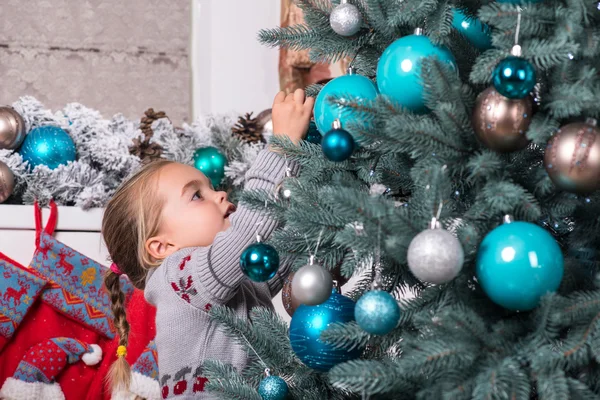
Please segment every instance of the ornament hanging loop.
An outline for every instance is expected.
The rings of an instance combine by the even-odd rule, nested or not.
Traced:
[[[333,122],[332,124],[332,128],[335,130],[338,130],[342,128],[341,120],[336,118]]]
[[[413,35],[422,36],[424,33],[423,28],[419,27],[417,27],[418,28],[415,28],[413,33],[415,34]]]
[[[522,54],[522,49],[520,45],[519,44],[519,37],[520,29],[521,25],[522,9],[521,7],[517,7],[518,12],[517,19],[517,24],[515,32],[515,43],[511,50],[511,54],[519,58]]]
[[[266,377],[267,377],[271,376],[271,372],[270,368],[265,368],[264,372],[265,376]]]
[[[508,214],[504,216],[503,219],[504,224],[509,224],[513,222],[514,222],[514,217],[511,215]]]
[[[443,203],[444,202],[440,201],[436,215],[433,217],[430,223],[430,229],[441,229],[441,224],[439,221],[443,207]]]

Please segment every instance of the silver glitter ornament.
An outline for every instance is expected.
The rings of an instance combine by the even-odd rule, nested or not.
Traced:
[[[330,15],[330,24],[332,29],[338,34],[342,36],[351,36],[355,34],[360,30],[362,22],[362,15],[355,5],[347,3],[347,0],[342,0],[338,6],[334,8]]]
[[[443,229],[438,228],[440,225],[434,225],[436,228],[423,231],[413,238],[408,248],[407,259],[409,267],[414,276],[424,282],[435,284],[442,284],[450,281],[456,277],[462,268],[464,260],[464,252],[458,239],[449,232]]]
[[[323,303],[329,299],[333,286],[333,280],[331,274],[323,267],[313,262],[313,258],[311,256],[311,263],[299,269],[295,274],[292,281],[291,290],[291,300],[292,304],[318,305]]]

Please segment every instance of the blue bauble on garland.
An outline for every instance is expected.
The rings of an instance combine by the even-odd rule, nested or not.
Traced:
[[[342,98],[359,102],[374,100],[378,93],[375,84],[367,78],[361,75],[350,73],[347,75],[341,76],[334,79],[327,83],[320,91],[315,101],[314,112],[314,116],[315,122],[320,132],[324,135],[331,129],[333,122],[337,119],[343,121],[345,125],[363,123],[363,117],[357,112],[348,107],[334,104],[329,101],[329,97]]]
[[[454,56],[447,48],[434,45],[428,37],[416,34],[403,37],[392,43],[383,53],[378,63],[377,72],[377,82],[380,93],[387,96],[398,104],[415,112],[422,113],[428,111],[425,105],[421,66],[421,60],[426,57],[436,57],[439,61],[449,64],[453,69],[458,70]]]
[[[294,313],[290,325],[289,335],[292,348],[295,353],[302,362],[309,367],[319,371],[326,372],[336,365],[348,361],[358,358],[362,354],[362,349],[355,349],[351,350],[339,349],[320,340],[321,333],[332,323],[343,323],[354,321],[354,314],[355,302],[340,294],[334,289],[331,296],[325,303],[315,306],[300,305]]]
[[[493,72],[492,77],[494,87],[500,94],[510,99],[521,99],[527,97],[534,88],[536,81],[536,71],[532,64],[524,58],[515,56],[509,56],[499,62]]]
[[[40,165],[44,165],[50,169],[54,169],[76,159],[76,148],[74,142],[67,132],[60,128],[55,126],[43,126],[32,129],[25,138],[18,152],[22,156],[23,160],[29,163],[30,169]]]
[[[280,261],[279,256],[276,250],[273,246],[260,242],[249,245],[245,250],[244,250],[240,258],[240,266],[244,274],[251,280],[255,282],[264,282],[273,278],[278,270]]]
[[[372,290],[363,294],[357,302],[355,309],[355,317],[358,324],[362,329],[369,333],[379,335],[384,335],[390,332],[397,326],[400,316],[400,309],[396,300],[387,292],[380,290]]]
[[[459,32],[474,46],[480,50],[486,50],[492,47],[491,33],[490,29],[487,25],[482,23],[479,19],[466,16],[461,10],[455,9],[453,11],[453,17],[452,26]]]
[[[215,188],[219,186],[225,176],[225,168],[227,164],[227,159],[217,148],[209,146],[197,149],[193,156],[194,164],[195,168],[201,171],[206,177],[210,179],[212,184]]]
[[[286,382],[281,377],[275,376],[268,376],[261,381],[258,390],[259,394],[263,400],[285,400],[289,394],[289,390]]]
[[[510,310],[526,311],[535,308],[544,294],[558,290],[563,276],[563,257],[560,247],[550,233],[536,224],[525,222],[511,222],[497,227],[486,235],[479,248],[477,256],[476,269],[478,281],[481,286],[490,299],[501,306]]]

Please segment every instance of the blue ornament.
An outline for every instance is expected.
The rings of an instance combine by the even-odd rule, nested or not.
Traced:
[[[531,63],[522,57],[510,56],[499,62],[493,72],[492,78],[495,89],[502,95],[510,99],[519,99],[527,97],[533,89],[536,83],[536,73],[535,69]]]
[[[43,126],[32,129],[25,138],[18,152],[22,157],[24,161],[27,161],[32,169],[39,165],[44,165],[50,169],[54,169],[76,159],[76,148],[74,142],[67,132],[60,128],[55,126]]]
[[[268,375],[265,379],[263,379],[260,383],[258,390],[259,394],[263,400],[285,400],[289,394],[289,390],[286,382],[281,377]]]
[[[453,9],[453,17],[452,26],[459,32],[474,46],[480,50],[486,50],[492,48],[491,31],[488,25],[482,23],[479,19],[466,16],[463,12],[457,9]]]
[[[476,271],[479,283],[490,299],[506,309],[525,311],[535,308],[544,294],[558,290],[563,276],[563,256],[560,248],[550,233],[536,224],[525,222],[513,222],[499,226],[486,235],[481,244],[477,254]]]
[[[225,167],[227,164],[227,158],[214,147],[204,147],[196,150],[193,156],[194,164],[195,168],[201,171],[205,176],[211,180],[213,187],[218,187],[222,181],[225,175]]]
[[[346,323],[354,320],[354,313],[355,303],[350,299],[341,295],[334,289],[329,299],[324,303],[314,306],[300,305],[294,313],[291,321],[289,334],[292,348],[295,353],[302,362],[309,367],[319,371],[326,372],[337,364],[358,358],[362,354],[362,349],[355,349],[351,350],[339,349],[320,340],[321,335],[331,323]]]
[[[363,294],[356,304],[355,311],[355,318],[359,326],[368,333],[379,335],[384,335],[390,332],[397,326],[400,316],[400,309],[396,300],[387,292],[380,290],[373,290]]]
[[[320,132],[324,135],[330,130],[333,123],[336,119],[340,119],[346,124],[354,123],[355,124],[361,123],[365,124],[364,119],[361,114],[347,107],[331,103],[328,99],[332,96],[339,98],[341,97],[349,100],[361,102],[369,101],[375,99],[377,95],[377,89],[374,83],[366,77],[355,74],[348,74],[334,79],[327,83],[320,91],[316,99],[314,109],[314,116],[316,124]]]
[[[249,277],[249,279],[255,282],[264,282],[273,278],[278,270],[280,261],[279,256],[276,250],[273,246],[259,242],[250,245],[244,250],[240,258],[240,266],[244,274]]]
[[[340,128],[330,130],[323,138],[322,143],[322,149],[324,154],[329,161],[340,162],[346,160],[352,155],[355,145],[352,135],[340,127]]]
[[[377,82],[380,93],[387,96],[392,100],[414,112],[423,113],[427,111],[425,104],[421,68],[421,60],[426,57],[436,57],[440,61],[449,64],[454,70],[458,70],[454,56],[447,48],[435,45],[424,35],[410,35],[401,38],[392,43],[383,53],[378,63],[377,70]]]
[[[322,140],[322,136],[318,129],[316,124],[315,122],[311,120],[309,124],[309,128],[307,134],[306,141],[307,141],[314,144],[321,144]]]

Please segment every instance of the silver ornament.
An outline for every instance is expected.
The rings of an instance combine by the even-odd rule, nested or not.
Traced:
[[[411,242],[408,249],[407,259],[409,267],[414,276],[424,282],[435,284],[440,284],[448,282],[455,278],[461,270],[464,260],[464,252],[458,239],[449,232],[443,229],[428,229],[415,236]]]
[[[295,274],[292,281],[291,294],[291,298],[292,304],[316,305],[321,304],[328,300],[331,295],[333,287],[333,280],[331,274],[324,268],[317,264],[311,263],[299,269]]]
[[[9,196],[13,193],[15,185],[15,180],[13,172],[10,169],[4,162],[0,161],[0,204],[7,200]]]
[[[362,15],[356,6],[348,3],[344,0],[338,6],[333,9],[330,16],[330,24],[332,29],[338,34],[342,36],[351,36],[359,31],[362,23]]]

